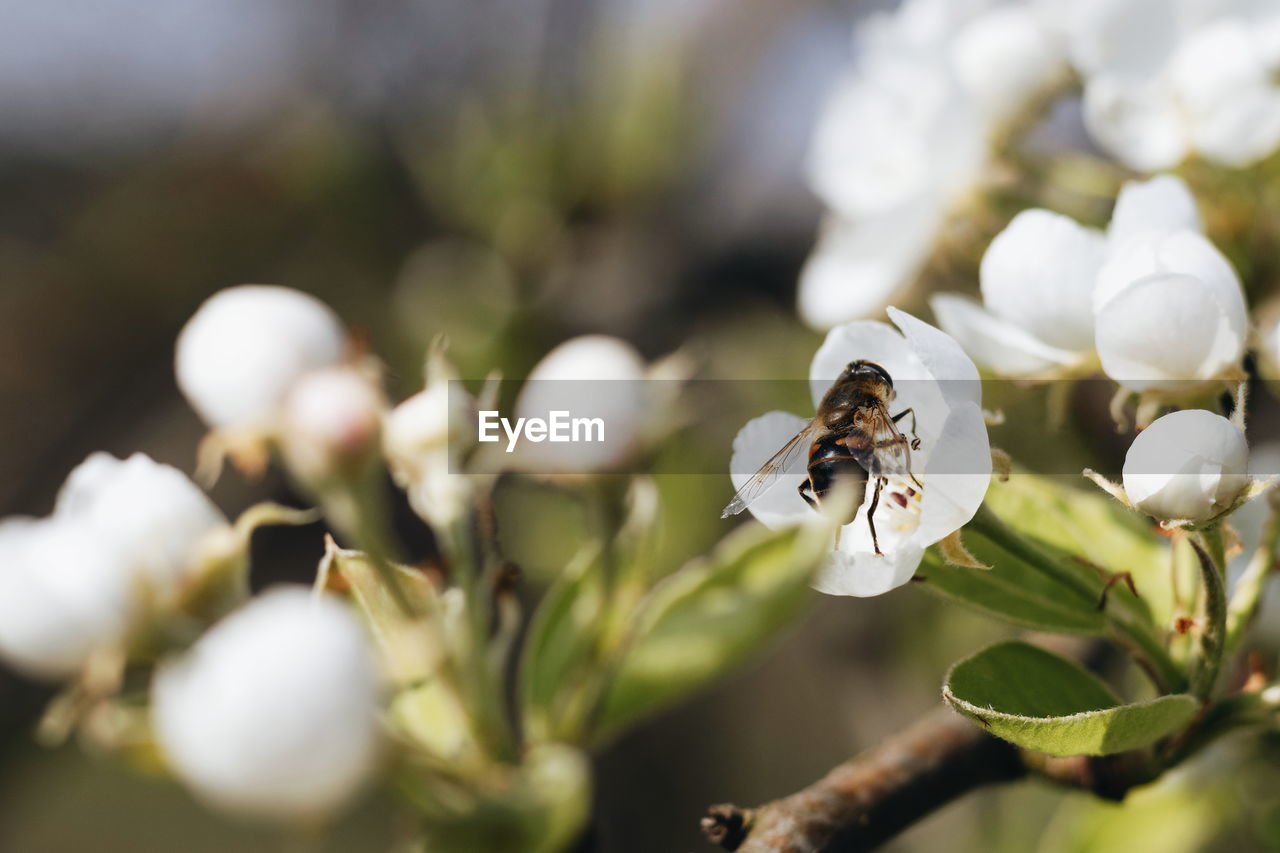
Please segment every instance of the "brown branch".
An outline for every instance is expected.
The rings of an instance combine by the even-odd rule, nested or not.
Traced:
[[[1031,773],[1069,787],[1087,790],[1107,799],[1120,799],[1131,788],[1155,777],[1150,760],[1141,752],[1097,759],[1084,756],[1056,758],[1021,751],[944,707],[933,712],[881,744],[832,769],[823,779],[796,793],[752,810],[729,805],[713,806],[702,820],[702,830],[710,841],[738,853],[848,853],[871,850],[925,816],[962,795],[983,786],[1019,779]]]

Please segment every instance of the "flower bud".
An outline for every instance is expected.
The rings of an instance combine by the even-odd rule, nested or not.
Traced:
[[[47,678],[68,678],[84,668],[94,650],[119,642],[127,631],[130,589],[129,577],[113,550],[103,547],[86,529],[59,518],[41,519],[14,518],[0,522],[0,658],[29,675]]]
[[[1093,298],[1097,321],[1097,353],[1106,374],[1132,391],[1163,390],[1178,391],[1190,380],[1207,380],[1230,374],[1242,358],[1247,332],[1247,311],[1240,282],[1229,262],[1202,234],[1186,229],[1169,234],[1129,240],[1100,268]]]
[[[605,335],[585,335],[562,343],[545,356],[532,371],[516,402],[516,416],[546,418],[552,411],[567,411],[574,417],[599,418],[603,423],[603,440],[591,443],[577,442],[562,444],[545,443],[524,446],[526,467],[541,472],[583,473],[611,469],[622,463],[635,450],[646,416],[646,366],[640,354],[627,342]]]
[[[457,383],[450,383],[446,376],[429,381],[426,389],[398,405],[387,417],[384,424],[384,451],[395,479],[406,490],[411,504],[419,515],[438,527],[444,527],[457,519],[469,499],[470,491],[466,475],[461,471],[464,436],[471,435],[476,421],[476,407],[473,398]]]
[[[291,386],[307,372],[339,363],[346,349],[346,335],[336,315],[318,299],[299,291],[279,286],[245,285],[226,289],[210,297],[191,318],[178,336],[175,363],[177,384],[192,406],[212,428],[266,429]]]
[[[81,528],[95,540],[99,549],[112,551],[117,562],[135,579],[143,580],[153,592],[163,597],[173,595],[198,569],[196,562],[200,543],[210,535],[229,528],[227,519],[208,497],[182,472],[137,452],[124,461],[98,451],[71,472],[58,495],[54,514]]]
[[[348,608],[331,598],[317,598],[303,588],[270,590],[214,626],[181,658],[164,662],[154,677],[152,710],[156,735],[176,775],[210,806],[239,814],[291,821],[317,820],[341,808],[369,778],[377,764],[380,740],[374,665],[362,627]]]
[[[1160,417],[1137,436],[1128,451],[1123,468],[1123,486],[1128,499],[1138,509],[1162,521],[1205,522],[1230,509],[1248,486],[1248,447],[1243,433],[1226,418],[1204,410],[1182,410]]]
[[[382,419],[386,404],[381,391],[374,380],[355,367],[336,367],[315,371],[300,379],[287,394],[282,410],[280,429],[281,448],[290,469],[305,482],[314,484],[334,476],[359,471],[375,458],[379,445]]]

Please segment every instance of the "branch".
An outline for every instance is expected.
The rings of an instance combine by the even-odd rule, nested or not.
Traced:
[[[1139,752],[1101,758],[1082,756],[1055,758],[1025,752],[994,736],[947,708],[935,710],[881,744],[834,768],[822,779],[795,794],[751,810],[726,804],[711,807],[702,821],[702,831],[711,842],[738,853],[853,853],[872,849],[958,797],[983,786],[1020,779],[1031,773],[1068,787],[1087,790],[1107,799],[1121,799],[1129,789],[1156,776],[1149,758]]]

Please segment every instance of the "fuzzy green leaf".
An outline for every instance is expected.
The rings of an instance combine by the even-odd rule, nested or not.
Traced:
[[[924,588],[984,613],[1029,629],[1066,634],[1100,634],[1106,631],[1106,618],[1096,607],[1097,597],[1086,598],[1074,589],[1058,583],[1017,557],[1009,554],[973,531],[965,531],[964,544],[977,558],[993,568],[986,570],[948,565],[934,548],[927,552],[917,577],[926,581]],[[1100,596],[1102,587],[1100,580],[1096,585]]]
[[[1047,651],[1019,641],[996,644],[955,665],[945,678],[943,698],[959,712],[981,723],[988,731],[1019,746],[1055,756],[1110,754],[1144,747],[1188,725],[1200,707],[1193,697],[1183,694],[1168,695],[1144,702],[1124,705],[1104,683],[1075,664]]]
[[[658,584],[637,616],[635,633],[606,695],[596,733],[605,739],[638,719],[674,703],[755,653],[789,623],[810,598],[809,585],[820,561],[830,547],[826,531],[798,527],[775,533],[751,524],[732,533],[708,559],[693,562]]]

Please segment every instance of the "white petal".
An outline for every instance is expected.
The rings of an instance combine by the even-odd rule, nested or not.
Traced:
[[[210,629],[181,659],[168,661],[159,668],[153,681],[153,714],[157,738],[176,773],[205,801],[229,812],[287,820],[313,820],[330,815],[347,802],[373,771],[380,750],[376,678],[363,630],[349,608],[330,598],[316,598],[306,589],[295,587],[270,590]]]
[[[1186,229],[1199,232],[1204,230],[1195,199],[1184,182],[1176,175],[1159,175],[1145,181],[1127,181],[1119,192],[1107,233],[1108,248],[1114,250],[1136,237],[1149,237],[1152,233],[1165,234]]]
[[[1202,410],[1182,410],[1160,417],[1136,437],[1126,456],[1123,477],[1125,493],[1140,510],[1160,519],[1206,520],[1224,511],[1248,484],[1248,447],[1243,433],[1224,417]]]
[[[1026,6],[1010,4],[996,7],[976,17],[960,28],[951,41],[951,55],[961,81],[991,122],[1000,123],[1012,118],[1034,96],[1041,92],[1065,68],[1062,50],[1035,13]]]
[[[1189,142],[1186,127],[1176,99],[1163,78],[1147,81],[1131,82],[1109,75],[1098,75],[1086,81],[1084,96],[1084,121],[1091,135],[1103,149],[1131,168],[1141,171],[1156,171],[1177,165],[1187,155]]]
[[[1080,354],[1049,347],[1033,337],[1020,327],[993,316],[974,300],[957,294],[940,293],[930,297],[929,303],[939,324],[945,332],[955,338],[975,361],[1004,376],[1015,377],[1036,377],[1070,366],[1080,360]]]
[[[961,527],[971,519],[981,505],[989,486],[992,467],[990,442],[981,408],[975,403],[964,403],[953,407],[943,428],[937,445],[931,453],[922,478],[924,487],[919,526],[914,535],[915,541],[922,546],[933,544]]]
[[[604,425],[603,441],[552,443],[521,443],[519,464],[526,469],[542,472],[591,472],[611,469],[623,463],[633,451],[645,421],[647,405],[644,359],[630,344],[620,339],[604,335],[586,335],[564,342],[547,354],[532,370],[517,399],[516,417],[549,419],[552,412],[567,412],[570,418],[600,419]]]
[[[1025,329],[1029,334],[1052,347],[1077,352],[1089,351],[1093,337],[1093,313],[1091,295],[1104,250],[1104,240],[1098,232],[1084,227],[1067,217],[1040,208],[1020,212],[993,240],[984,254],[980,269],[980,283],[985,305],[993,314]]]
[[[801,272],[797,297],[799,313],[806,324],[817,329],[826,329],[851,320],[878,316],[914,282],[929,256],[944,214],[943,200],[930,196],[882,213],[852,221],[835,218],[825,224],[817,244]]]
[[[77,524],[96,538],[99,548],[112,550],[115,559],[135,578],[143,578],[161,595],[174,593],[196,566],[192,559],[203,537],[228,526],[227,519],[208,497],[182,472],[137,452],[124,461],[98,451],[71,472],[58,495],[55,515]]]
[[[816,194],[841,215],[854,218],[886,212],[927,194],[949,196],[975,181],[985,159],[985,142],[979,118],[945,62],[926,53],[877,51],[865,56],[857,69],[841,81],[827,103],[815,129],[808,164],[809,181]]]
[[[808,420],[785,412],[773,411],[749,421],[738,433],[734,439],[730,470],[731,478],[735,491],[741,488],[759,469],[808,424]],[[807,477],[808,452],[801,450],[792,469],[780,475],[772,487],[749,505],[748,510],[762,523],[772,528],[782,527],[813,518],[814,512],[798,494],[797,489]]]
[[[915,573],[924,554],[924,548],[912,544],[879,555],[866,551],[848,552],[843,550],[830,553],[814,584],[815,589],[826,594],[868,597],[882,594],[907,583]]]
[[[1185,230],[1157,236],[1150,232],[1135,236],[1114,250],[1099,272],[1094,294],[1095,309],[1099,309],[1134,282],[1156,273],[1178,273],[1196,277],[1208,286],[1234,333],[1241,337],[1246,334],[1247,310],[1240,281],[1229,261],[1208,239],[1197,231]]]
[[[1148,78],[1156,73],[1176,46],[1180,34],[1168,0],[1071,0],[1068,24],[1069,50],[1073,63],[1080,72],[1089,77],[1105,73],[1135,79]]]
[[[1110,301],[1098,315],[1097,350],[1106,375],[1135,392],[1150,389],[1181,390],[1188,381],[1212,378],[1240,359],[1245,339],[1234,331],[1209,286],[1198,278],[1182,274],[1160,273],[1139,280]]]
[[[981,405],[981,385],[978,370],[961,346],[950,336],[933,326],[897,308],[891,307],[887,310],[891,320],[899,327],[908,343],[935,382],[939,384],[947,405],[954,406],[969,402]]]
[[[1253,34],[1242,21],[1221,21],[1194,35],[1175,54],[1169,69],[1171,83],[1188,118],[1191,144],[1209,159],[1237,168],[1251,165],[1271,153],[1280,143],[1280,89],[1272,79],[1272,69],[1265,63]]]
[[[94,650],[119,643],[126,633],[130,614],[130,576],[86,530],[59,519],[8,519],[0,522],[0,657],[27,674],[49,678],[70,677],[83,668]]]
[[[206,301],[184,327],[177,340],[175,368],[178,385],[192,406],[210,426],[261,428],[274,417],[277,408],[292,384],[306,372],[338,363],[344,355],[346,335],[339,320],[325,304],[307,294],[284,287],[249,285],[224,289]]]

